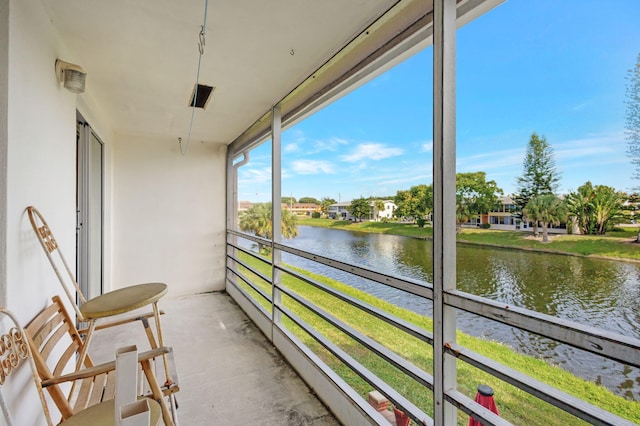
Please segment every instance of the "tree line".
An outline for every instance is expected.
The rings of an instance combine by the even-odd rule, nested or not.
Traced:
[[[517,193],[513,195],[517,208],[513,215],[532,222],[536,237],[541,226],[544,241],[548,240],[548,226],[563,223],[576,224],[582,234],[603,234],[622,219],[623,203],[628,197],[623,193],[604,185],[597,185],[587,182],[576,190],[562,197],[556,194],[560,177],[556,167],[552,149],[545,137],[533,132],[529,140],[523,164],[523,173],[517,179]],[[487,180],[485,172],[456,173],[456,221],[458,232],[463,224],[481,215],[497,210],[500,206],[499,198],[503,193],[494,180]],[[426,218],[433,210],[433,190],[432,185],[421,184],[397,192],[395,202],[398,207],[395,214],[399,217],[410,217],[418,220]]]
[[[582,234],[604,234],[623,219],[623,203],[629,196],[606,185],[595,185],[589,181],[564,197],[556,194],[560,176],[556,166],[553,151],[545,137],[533,132],[529,140],[523,162],[523,173],[517,179],[517,192],[512,196],[518,208],[513,213],[518,219],[531,221],[534,235],[538,236],[541,227],[543,241],[548,241],[548,229],[550,225],[568,224],[568,230],[575,225]],[[487,180],[485,172],[456,173],[456,231],[460,232],[462,225],[482,215],[500,209],[503,191],[494,180]],[[433,184],[420,184],[405,190],[398,190],[393,199],[397,207],[393,214],[398,218],[408,218],[415,221],[420,227],[424,226],[433,210]],[[257,203],[240,216],[240,229],[271,239],[271,219],[272,209],[270,203]],[[382,200],[361,197],[351,201],[348,211],[357,221],[369,217],[372,206],[379,211],[385,209]],[[297,236],[296,216],[288,210],[282,209],[282,234],[285,239]],[[329,206],[337,202],[328,196],[320,200],[310,197],[304,197],[297,201],[290,197],[283,197],[282,202],[287,204],[296,202],[313,203],[319,205],[324,214],[328,214]]]

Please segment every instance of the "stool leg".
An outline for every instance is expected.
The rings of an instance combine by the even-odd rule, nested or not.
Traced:
[[[164,346],[164,342],[161,324],[160,321],[160,316],[158,307],[156,302],[154,302],[153,305],[154,316],[156,324],[159,344],[161,347]],[[165,371],[166,381],[165,385],[170,386],[173,382],[171,378],[170,379],[168,364],[166,354],[162,354],[163,362]]]
[[[154,336],[148,320],[146,317],[141,317],[137,319],[142,322],[144,330],[147,336],[151,349],[156,349],[159,347]]]
[[[175,426],[179,426],[177,410],[178,406],[176,396],[174,393],[171,393],[168,398],[171,406],[171,410],[172,418],[174,422]]]

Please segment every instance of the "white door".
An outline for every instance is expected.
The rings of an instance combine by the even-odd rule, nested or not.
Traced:
[[[103,144],[88,124],[78,113],[77,134],[77,276],[78,282],[85,296],[89,300],[103,293]]]

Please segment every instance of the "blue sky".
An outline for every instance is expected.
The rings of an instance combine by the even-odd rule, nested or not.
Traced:
[[[526,146],[533,131],[545,136],[553,149],[560,178],[559,192],[566,193],[589,181],[627,191],[640,186],[640,181],[631,179],[634,171],[625,152],[624,120],[626,75],[640,53],[640,0],[613,0],[605,2],[592,0],[509,0],[459,30],[457,36],[457,172],[483,171],[507,194],[516,192],[516,178],[520,175]],[[344,201],[360,197],[393,195],[398,191],[419,184],[432,182],[432,48],[428,48],[287,131],[282,135],[282,196],[329,198]],[[270,142],[252,150],[250,162],[239,170],[239,200],[270,201]]]

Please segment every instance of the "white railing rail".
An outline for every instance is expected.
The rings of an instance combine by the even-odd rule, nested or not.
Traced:
[[[434,341],[432,333],[349,295],[343,293],[285,265],[273,265],[263,257],[237,243],[238,239],[246,239],[278,251],[287,253],[428,299],[433,301],[433,287],[429,284],[418,280],[393,276],[368,268],[297,249],[232,230],[228,230],[227,285],[236,287],[244,297],[258,308],[267,319],[272,317],[248,292],[242,289],[240,281],[248,286],[294,323],[359,376],[420,424],[433,424],[433,420],[394,389],[327,338],[315,330],[287,307],[273,305],[271,296],[237,269],[241,266],[331,325],[383,359],[433,393],[433,376],[413,364],[370,337],[364,335],[279,282],[274,283],[270,278],[232,254],[242,252],[296,279],[352,306],[432,346]],[[448,306],[474,314],[633,366],[640,367],[640,340],[518,307],[510,306],[482,297],[456,290],[445,292],[444,301]],[[445,354],[471,365],[589,423],[609,425],[633,425],[633,423],[510,368],[460,345],[447,343],[443,349]],[[504,425],[509,423],[456,390],[448,390],[442,397],[459,409],[488,425]],[[285,328],[282,321],[272,327]],[[287,335],[292,334],[287,330],[282,330]],[[296,344],[304,346],[299,340]],[[300,350],[308,351],[306,346]]]

